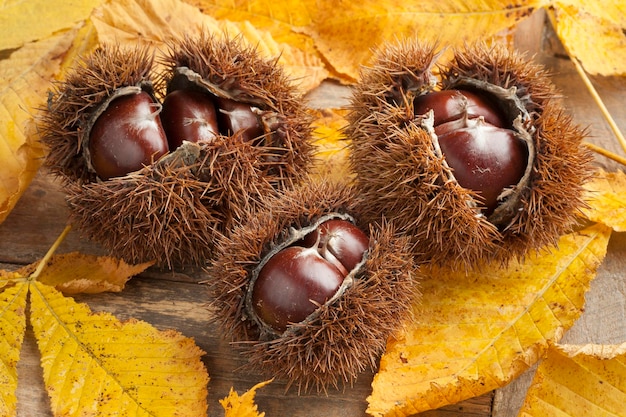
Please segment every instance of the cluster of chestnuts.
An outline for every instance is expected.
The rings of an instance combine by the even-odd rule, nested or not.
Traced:
[[[212,278],[212,295],[222,328],[249,353],[250,365],[305,387],[324,388],[354,379],[359,370],[372,366],[384,343],[410,315],[419,283],[419,265],[430,262],[468,270],[490,261],[503,262],[552,243],[575,223],[578,209],[582,206],[582,186],[591,174],[590,155],[582,145],[584,132],[564,113],[555,90],[543,70],[505,47],[477,44],[457,51],[448,66],[439,68],[440,82],[433,75],[436,53],[433,47],[408,42],[381,49],[373,65],[364,69],[354,90],[346,133],[349,139],[354,183],[347,187],[312,184],[288,191],[267,204],[253,220],[234,229],[232,234],[218,245],[220,254],[208,273]]]
[[[76,67],[57,86],[44,110],[41,124],[42,140],[49,150],[45,165],[65,180],[71,219],[88,237],[99,242],[113,254],[132,262],[153,261],[168,267],[190,264],[203,265],[211,256],[218,236],[229,231],[232,225],[253,211],[261,195],[278,193],[299,183],[306,173],[312,157],[309,116],[299,95],[276,61],[261,58],[254,48],[243,45],[240,39],[224,39],[203,33],[171,42],[158,70],[148,48],[124,49],[114,45],[102,45]]]
[[[222,97],[215,96],[200,89],[188,88],[177,89],[167,93],[162,104],[157,101],[154,96],[140,88],[130,86],[117,91],[98,112],[96,117],[92,116],[93,123],[88,126],[88,145],[85,149],[89,154],[88,161],[98,177],[103,180],[126,175],[152,163],[181,146],[184,141],[195,143],[208,143],[237,134],[245,141],[263,141],[264,129],[261,120],[261,110],[249,104]]]
[[[360,81],[355,85],[345,133],[350,140],[350,166],[355,175],[352,184],[311,180],[307,175],[313,152],[308,112],[275,61],[265,61],[237,41],[202,35],[173,42],[156,75],[147,49],[124,50],[110,45],[99,48],[57,87],[42,118],[43,141],[49,148],[47,167],[65,179],[72,218],[88,236],[104,244],[111,252],[133,262],[156,259],[161,265],[207,264],[208,283],[217,321],[233,342],[249,354],[249,365],[308,389],[326,390],[353,381],[362,369],[374,369],[388,337],[398,330],[419,296],[419,264],[431,262],[469,269],[484,261],[504,261],[553,242],[574,223],[582,201],[582,184],[591,175],[590,156],[582,145],[583,131],[564,114],[555,90],[542,69],[502,46],[472,45],[457,51],[449,64],[439,67],[439,83],[433,72],[437,55],[433,47],[410,41],[380,49],[372,66],[362,69]]]

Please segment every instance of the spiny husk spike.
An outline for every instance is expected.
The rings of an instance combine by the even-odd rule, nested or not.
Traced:
[[[325,391],[329,388],[350,385],[361,371],[376,368],[376,360],[385,348],[387,338],[409,317],[412,303],[418,300],[418,270],[409,253],[409,239],[398,236],[392,224],[383,220],[370,227],[370,249],[367,261],[354,283],[333,303],[323,305],[314,319],[291,325],[282,335],[271,335],[260,329],[246,310],[245,298],[253,271],[265,255],[287,238],[290,230],[306,227],[328,213],[351,213],[355,205],[354,191],[351,187],[327,182],[315,182],[298,187],[263,205],[266,209],[262,210],[219,242],[218,256],[208,272],[212,303],[218,313],[216,319],[224,331],[249,357],[248,367],[271,376],[286,379],[289,386],[296,385],[300,391]]]
[[[143,86],[150,91],[151,85],[150,72],[153,66],[154,56],[145,46],[129,49],[112,44],[103,44],[87,57],[83,59],[69,72],[64,80],[56,83],[48,99],[47,108],[43,109],[39,122],[42,135],[41,140],[48,150],[45,165],[53,173],[72,181],[85,182],[95,181],[97,175],[88,168],[88,164],[83,155],[83,135],[91,115],[100,105],[118,89],[129,86]]]

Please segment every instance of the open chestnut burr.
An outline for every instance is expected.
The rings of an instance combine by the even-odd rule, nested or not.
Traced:
[[[131,262],[155,261],[161,266],[203,265],[210,259],[218,236],[225,233],[258,203],[260,195],[278,193],[299,183],[311,165],[310,118],[297,91],[275,60],[262,59],[253,47],[245,45],[241,38],[231,39],[203,33],[170,41],[158,72],[154,64],[154,53],[143,47],[128,49],[109,44],[102,45],[69,71],[64,79],[57,84],[40,118],[42,141],[49,149],[45,165],[63,180],[72,222],[88,237],[100,243],[112,254]]]
[[[387,339],[411,315],[411,307],[419,298],[419,270],[410,255],[409,239],[396,234],[393,225],[382,218],[369,226],[353,216],[359,199],[352,187],[331,182],[307,183],[265,201],[262,209],[218,242],[216,261],[207,269],[208,282],[216,320],[235,346],[241,348],[248,358],[248,366],[272,377],[282,378],[306,391],[313,389],[321,390],[351,384],[364,369],[375,369],[378,356],[383,352]]]
[[[434,46],[408,40],[379,49],[372,65],[363,69],[351,101],[346,134],[351,140],[351,166],[356,175],[355,186],[368,203],[361,214],[363,219],[374,219],[383,215],[394,220],[400,231],[412,238],[414,255],[419,262],[431,262],[467,270],[488,261],[504,262],[555,242],[575,224],[579,210],[583,205],[583,183],[592,175],[591,154],[583,145],[585,130],[574,124],[562,107],[561,98],[543,68],[503,45],[478,43],[455,50],[451,61],[438,67],[438,82],[434,69],[439,57]]]

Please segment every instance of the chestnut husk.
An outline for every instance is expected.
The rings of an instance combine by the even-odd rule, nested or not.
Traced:
[[[170,92],[177,89],[190,89],[209,94],[215,97],[229,99],[252,106],[262,126],[265,133],[259,140],[255,140],[255,146],[259,151],[258,166],[262,176],[278,190],[289,188],[300,182],[307,174],[312,161],[313,147],[309,139],[312,119],[303,104],[302,97],[295,93],[294,86],[278,64],[278,58],[271,60],[261,58],[252,48],[243,46],[243,40],[239,37],[222,40],[206,32],[202,32],[197,36],[187,36],[169,43],[168,51],[160,63],[168,70],[162,72],[158,82],[161,91]]]
[[[352,216],[358,201],[355,190],[349,185],[324,181],[306,183],[266,202],[263,209],[218,242],[218,254],[207,272],[212,309],[215,313],[214,319],[236,347],[240,348],[249,360],[244,368],[260,371],[267,376],[285,379],[288,386],[296,385],[300,391],[325,391],[329,388],[351,385],[361,371],[376,369],[378,356],[384,351],[387,339],[412,315],[411,306],[419,300],[419,270],[409,253],[410,246],[408,238],[396,234],[393,224],[382,219],[368,226]],[[247,300],[256,272],[267,257],[286,245],[299,239],[325,218],[353,219],[355,225],[369,232],[370,244],[365,259],[350,275],[349,283],[344,282],[338,293],[302,322],[290,324],[282,334],[266,327],[256,319]]]
[[[351,166],[356,176],[355,183],[366,203],[359,212],[363,219],[374,219],[383,215],[394,219],[400,231],[412,237],[414,255],[418,261],[445,264],[453,268],[470,269],[487,262],[505,263],[514,258],[523,258],[528,252],[557,242],[558,238],[576,224],[580,208],[584,206],[583,185],[592,175],[591,154],[583,145],[585,130],[576,125],[563,109],[560,96],[543,68],[502,44],[489,45],[480,42],[456,49],[450,62],[438,68],[440,82],[434,75],[439,56],[434,45],[427,45],[411,39],[394,44],[389,44],[378,51],[372,65],[364,69],[352,95],[346,133],[351,142]],[[476,192],[459,186],[439,147],[432,126],[432,115],[414,115],[413,98],[437,89],[467,89],[482,92],[497,100],[510,121],[516,134],[526,145],[529,152],[527,168],[519,183],[503,192],[499,198],[503,200],[491,216],[482,215]]]
[[[99,243],[113,255],[132,263],[155,261],[158,266],[170,268],[205,264],[210,261],[217,237],[230,231],[232,225],[253,211],[261,195],[277,193],[300,182],[311,161],[310,120],[298,93],[275,60],[262,59],[254,48],[244,44],[242,40],[213,36],[203,32],[196,36],[170,42],[169,53],[179,62],[187,57],[199,73],[195,80],[221,80],[220,89],[227,92],[232,88],[252,102],[261,102],[271,110],[272,119],[265,124],[266,134],[273,141],[261,145],[244,140],[239,133],[229,136],[219,135],[213,142],[186,143],[153,163],[127,175],[103,181],[93,172],[86,153],[89,131],[95,117],[116,95],[140,89],[161,98],[165,93],[163,81],[170,78],[169,67],[156,72],[153,54],[146,48],[125,49],[115,45],[103,44],[69,72],[65,79],[57,84],[40,119],[42,141],[49,150],[45,164],[50,171],[62,178],[70,211],[70,220],[89,238]]]

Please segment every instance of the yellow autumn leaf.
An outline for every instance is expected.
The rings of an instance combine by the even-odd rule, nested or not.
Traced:
[[[593,2],[581,0],[557,0],[552,3],[552,16],[555,28],[559,37],[572,56],[578,58],[587,72],[602,75],[626,75],[626,37],[623,33],[626,29],[626,7],[623,0],[606,0],[599,2]]]
[[[43,151],[37,140],[38,138],[34,128],[33,117],[39,107],[46,105],[47,91],[50,86],[49,81],[58,70],[64,52],[68,49],[74,35],[73,31],[38,42],[28,44],[13,53],[8,59],[0,60],[0,223],[4,220],[33,178],[41,163]]]
[[[254,398],[257,390],[272,382],[272,380],[268,380],[260,383],[251,388],[249,391],[240,396],[231,388],[229,396],[219,401],[225,411],[225,417],[265,417],[265,412],[257,413],[257,406],[254,402]]]
[[[122,291],[127,281],[132,277],[142,272],[154,263],[152,262],[135,265],[129,265],[125,261],[113,257],[88,255],[77,252],[52,256],[46,266],[38,276],[38,281],[51,286],[66,294],[113,292]]]
[[[587,200],[590,208],[584,210],[584,213],[590,220],[602,223],[610,227],[619,232],[626,231],[626,173],[619,171],[609,173],[603,170],[599,170],[593,180],[586,184],[587,194]]]
[[[207,407],[206,401],[208,377],[200,358],[203,353],[192,340],[172,331],[158,331],[146,322],[132,320],[121,323],[112,315],[105,313],[93,314],[87,306],[65,297],[53,288],[37,281],[30,284],[31,322],[40,351],[45,385],[49,395],[53,414],[60,416],[96,415],[100,417],[111,416],[194,416],[205,415]]]
[[[300,50],[289,45],[276,42],[269,32],[258,29],[249,22],[232,22],[225,19],[219,20],[202,13],[199,9],[179,0],[113,0],[94,10],[91,19],[97,31],[100,42],[116,42],[122,44],[134,45],[138,43],[145,43],[159,47],[165,41],[199,33],[204,29],[220,37],[226,34],[231,37],[241,36],[248,44],[256,47],[261,55],[269,59],[279,58],[279,62],[284,68],[286,73],[292,78],[305,90],[311,89],[319,84],[328,74],[321,60],[308,56]]]
[[[368,412],[375,416],[405,416],[450,404],[485,393],[506,384],[537,361],[545,352],[549,342],[558,341],[564,330],[569,328],[582,312],[585,294],[598,266],[605,256],[611,230],[604,225],[599,224],[561,238],[558,247],[532,255],[523,263],[512,262],[506,269],[486,266],[480,271],[466,273],[434,268],[426,270],[427,278],[422,281],[422,304],[416,307],[415,317],[394,340],[390,340],[373,383],[373,391],[369,399]]]
[[[71,27],[76,23],[87,18],[93,9],[104,0],[84,0],[77,2],[70,2],[62,0],[31,0],[25,1],[5,0],[0,7],[0,28],[2,28],[2,35],[0,39],[0,50],[17,48],[29,42],[47,38],[51,35]]]
[[[285,0],[279,1],[257,0],[184,0],[190,4],[196,6],[205,13],[218,19],[224,19],[237,22],[250,21],[254,26],[271,32],[277,41],[291,44],[304,50],[303,45],[298,42],[307,43],[306,36],[294,32],[294,28],[303,27],[310,24],[315,13],[316,4],[321,6],[323,2],[314,2],[310,0]]]
[[[0,270],[0,291],[7,287],[13,285],[17,282],[24,281],[23,275],[18,271],[12,271]]]
[[[490,37],[513,26],[517,21],[527,16],[544,2],[540,0],[519,2],[507,0],[493,0],[477,2],[469,2],[461,0],[447,0],[412,2],[400,2],[373,0],[367,0],[356,2],[345,2],[338,8],[334,2],[328,1],[322,3],[313,16],[311,24],[303,29],[314,41],[316,47],[337,72],[353,80],[358,77],[359,66],[368,63],[372,55],[372,49],[386,42],[406,37],[416,37],[425,42],[435,42],[442,46],[460,46],[467,42]]]
[[[75,65],[79,62],[80,58],[89,55],[97,46],[99,42],[96,30],[91,20],[86,20],[77,31],[68,50],[66,52],[57,76],[54,78],[58,79],[63,78],[63,74],[67,72],[69,68]]]
[[[352,177],[348,159],[349,154],[348,145],[349,141],[345,136],[343,130],[347,124],[345,117],[347,110],[343,109],[325,109],[321,110],[311,110],[314,120],[312,124],[312,140],[315,147],[316,164],[312,170],[313,178],[333,178],[339,181],[345,181]]]
[[[515,2],[508,0],[493,0],[478,2],[468,2],[460,0],[446,0],[411,2],[397,2],[386,0],[351,1],[338,3],[334,1],[248,0],[187,0],[212,16],[234,20],[248,20],[254,25],[270,31],[276,39],[294,45],[310,56],[320,55],[328,63],[330,73],[346,81],[354,81],[358,76],[359,66],[368,62],[374,48],[383,42],[405,37],[416,36],[425,41],[437,42],[443,46],[460,46],[464,42],[491,36],[514,25],[518,21],[546,3],[542,0],[527,0],[523,2]]]
[[[315,47],[313,40],[305,34],[299,32],[299,28],[305,27],[311,23],[312,16],[316,11],[317,4],[309,0],[297,1],[237,0],[184,0],[190,4],[196,6],[205,13],[219,20],[228,20],[234,22],[248,22],[256,28],[269,33],[278,43],[290,45],[302,54],[302,61],[311,62],[313,67],[320,64],[323,69],[324,77],[328,76],[328,69],[323,66],[321,56]]]
[[[15,416],[17,404],[16,398],[17,380],[17,365],[26,327],[25,313],[26,299],[28,286],[25,282],[11,287],[0,293],[0,415],[7,417]]]
[[[580,346],[570,345],[552,346],[548,351],[546,358],[540,363],[531,386],[528,391],[524,404],[518,415],[522,417],[541,417],[549,415],[570,416],[626,416],[626,343],[619,345],[588,345]]]

